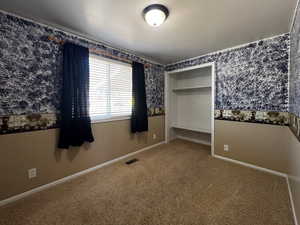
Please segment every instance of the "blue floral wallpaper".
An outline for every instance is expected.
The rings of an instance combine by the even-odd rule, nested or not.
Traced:
[[[164,72],[210,62],[216,62],[216,98],[215,102],[216,108],[222,113],[216,118],[237,121],[257,121],[262,122],[262,118],[266,118],[264,122],[274,124],[287,124],[286,115],[281,113],[288,112],[288,70],[290,35],[286,34],[248,44],[241,47],[224,50],[195,58],[164,66],[152,63],[132,54],[108,47],[104,44],[88,41],[72,34],[4,13],[0,13],[0,133],[9,133],[52,128],[58,126],[61,87],[62,55],[62,46],[48,39],[50,34],[58,39],[70,41],[89,48],[95,48],[123,58],[149,64],[145,71],[146,91],[149,117],[164,114]],[[299,116],[300,110],[300,90],[299,63],[297,63],[300,53],[298,48],[300,24],[298,19],[294,27],[291,39],[292,48],[290,98],[290,111]],[[277,115],[269,114],[267,112],[282,112]]]
[[[290,54],[290,81],[289,94],[290,92],[289,99],[289,111],[299,117],[300,117],[300,12],[300,8],[298,7],[296,14],[296,15],[293,26],[291,31],[291,35],[290,40],[291,38],[290,49],[291,49]]]
[[[219,110],[235,110],[288,112],[288,75],[289,45],[289,33],[272,38],[250,43],[242,47],[222,51],[179,62],[180,63],[171,64],[166,67],[167,72],[191,66],[212,62],[216,62],[216,89],[215,108]]]
[[[290,36],[290,70],[289,101],[290,123],[290,128],[300,142],[300,6],[299,4],[296,10],[296,15],[293,22],[293,25]]]
[[[0,12],[0,116],[15,115],[25,115],[38,113],[47,114],[55,114],[59,113],[60,97],[62,78],[61,80],[62,62],[62,46],[48,39],[49,35],[55,36],[58,39],[71,41],[80,45],[91,48],[95,48],[123,58],[133,60],[151,65],[146,70],[146,81],[147,101],[150,115],[163,114],[164,108],[164,67],[160,65],[148,62],[141,58],[106,46],[100,43],[90,42],[70,34],[47,26],[43,26],[33,22],[6,14]]]
[[[160,66],[151,66],[145,68],[145,75],[146,91],[147,99],[148,115],[159,115],[164,114],[164,75],[165,71],[164,67]]]

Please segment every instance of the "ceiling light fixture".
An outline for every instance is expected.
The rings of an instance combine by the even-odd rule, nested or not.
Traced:
[[[164,23],[164,22],[167,18],[169,15],[169,11],[164,5],[158,4],[154,4],[147,6],[143,11],[143,15],[145,20],[150,26],[157,27]]]

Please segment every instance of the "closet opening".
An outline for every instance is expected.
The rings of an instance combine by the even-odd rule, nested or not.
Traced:
[[[166,143],[175,139],[182,139],[211,146],[211,153],[213,156],[214,130],[214,112],[215,76],[215,67],[214,62],[200,65],[165,73],[166,122],[165,127]]]

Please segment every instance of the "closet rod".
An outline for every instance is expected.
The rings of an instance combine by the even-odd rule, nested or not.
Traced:
[[[99,54],[103,56],[110,57],[108,58],[113,58],[123,62],[125,62],[129,64],[133,64],[131,63],[134,61],[127,59],[117,56],[113,55],[103,50],[99,50],[95,48],[91,48],[88,50],[92,53]],[[61,45],[62,45],[66,42],[63,40],[61,40],[55,37],[50,35],[48,38],[49,40]],[[147,63],[148,64],[144,64],[145,67],[149,67],[151,65]]]

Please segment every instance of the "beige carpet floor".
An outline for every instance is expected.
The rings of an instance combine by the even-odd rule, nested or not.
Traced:
[[[7,206],[0,208],[0,225],[7,225],[134,225],[284,225],[292,225],[293,222],[286,181],[282,178],[213,158],[209,154],[209,149],[201,145],[177,140],[170,144],[161,146],[135,156],[140,160],[136,163],[127,166],[123,161],[106,167],[84,176],[36,194]]]

